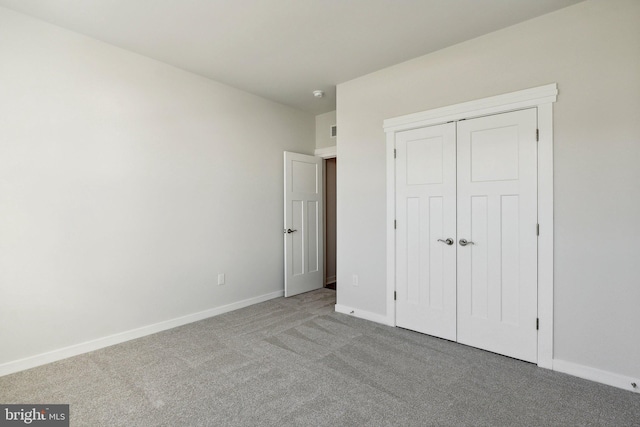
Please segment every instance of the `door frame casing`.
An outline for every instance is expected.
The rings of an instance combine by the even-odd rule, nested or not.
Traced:
[[[553,370],[553,181],[553,104],[557,99],[557,83],[542,86],[397,117],[384,120],[383,125],[386,136],[387,205],[387,243],[386,312],[385,323],[395,327],[395,302],[394,298],[396,270],[395,219],[395,137],[398,132],[465,119],[509,112],[533,107],[537,108],[538,130],[539,134],[537,150],[538,160],[538,187],[537,204],[539,229],[538,244],[538,317],[539,321],[538,340],[538,366]]]

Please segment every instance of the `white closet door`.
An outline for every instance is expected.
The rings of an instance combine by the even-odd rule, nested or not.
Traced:
[[[537,362],[537,175],[536,108],[457,122],[458,192],[458,290],[457,341],[462,343],[530,362]],[[472,242],[465,246],[462,239]]]
[[[402,132],[396,135],[396,246],[397,250],[396,285],[396,325],[451,340],[456,340],[456,148],[455,123],[440,125]]]

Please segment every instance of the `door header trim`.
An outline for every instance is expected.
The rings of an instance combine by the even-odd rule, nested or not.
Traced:
[[[557,83],[537,87],[462,103],[410,114],[384,120],[383,127],[385,132],[396,132],[438,124],[446,122],[520,109],[556,102],[558,92]]]
[[[314,154],[316,157],[320,157],[324,159],[335,158],[337,157],[337,147],[335,146],[330,146],[332,147],[319,148],[315,149]]]

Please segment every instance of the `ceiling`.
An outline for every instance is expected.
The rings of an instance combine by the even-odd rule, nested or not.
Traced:
[[[131,51],[135,52],[275,101],[316,114],[335,110],[335,88],[338,84],[375,71],[532,18],[583,1],[576,0],[0,0],[0,5]],[[318,88],[326,92],[325,98],[314,98],[312,92]]]

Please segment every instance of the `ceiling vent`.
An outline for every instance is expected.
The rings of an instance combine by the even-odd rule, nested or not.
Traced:
[[[334,125],[330,127],[330,136],[331,138],[335,138],[337,135],[337,125]]]

